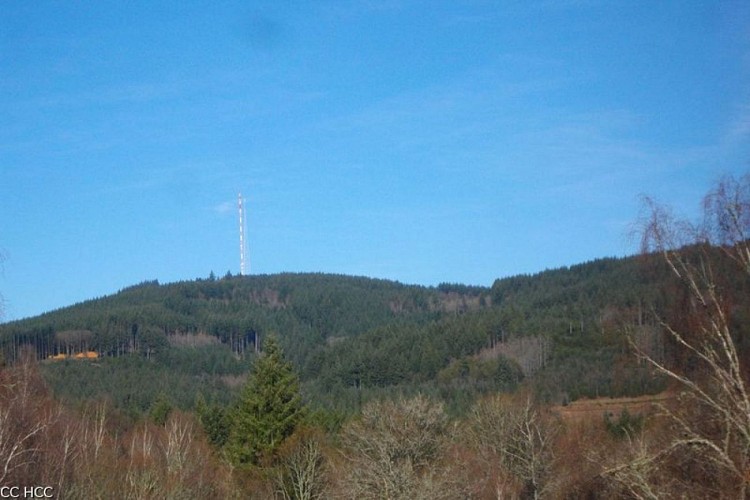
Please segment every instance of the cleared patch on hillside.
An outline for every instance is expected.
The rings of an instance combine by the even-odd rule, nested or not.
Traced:
[[[659,406],[669,406],[676,396],[673,392],[666,391],[655,395],[647,395],[635,397],[607,398],[583,399],[577,400],[566,405],[553,406],[552,409],[567,423],[601,422],[605,415],[616,417],[626,410],[630,415],[652,415],[659,411]]]
[[[496,343],[493,347],[482,349],[478,355],[478,358],[484,360],[497,358],[499,356],[503,356],[516,362],[521,369],[525,377],[530,377],[540,369],[544,367],[551,350],[550,340],[542,336],[532,336],[518,337]]]

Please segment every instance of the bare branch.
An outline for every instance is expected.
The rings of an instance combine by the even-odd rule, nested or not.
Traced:
[[[715,251],[708,244],[720,245],[725,255],[739,266],[739,272],[750,278],[750,249],[747,238],[750,233],[750,174],[739,179],[725,178],[704,200],[704,219],[701,227],[676,219],[669,210],[647,198],[644,202],[645,214],[641,216],[642,232],[642,251],[659,251],[674,275],[684,286],[690,300],[683,314],[691,318],[693,326],[687,331],[681,331],[664,321],[659,321],[667,335],[701,367],[703,371],[684,372],[646,354],[631,340],[631,347],[658,372],[681,385],[690,403],[664,412],[677,429],[677,434],[665,448],[650,450],[642,443],[633,449],[631,460],[606,469],[603,474],[623,484],[635,497],[652,497],[651,482],[657,471],[676,450],[701,450],[690,455],[695,463],[704,464],[714,471],[722,471],[732,479],[731,489],[744,499],[750,485],[750,400],[737,346],[731,333],[729,309],[719,291],[718,278],[713,267]],[[686,243],[702,244],[701,252],[682,248]]]

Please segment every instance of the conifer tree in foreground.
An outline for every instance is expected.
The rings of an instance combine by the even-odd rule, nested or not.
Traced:
[[[231,428],[226,450],[231,461],[236,465],[258,464],[262,458],[271,455],[288,436],[292,434],[303,416],[304,410],[301,400],[299,380],[290,363],[285,360],[281,348],[273,336],[269,336],[264,344],[264,352],[254,365],[231,419]]]

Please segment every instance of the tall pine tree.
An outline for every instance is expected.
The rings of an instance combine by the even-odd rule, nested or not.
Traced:
[[[292,434],[303,415],[305,409],[302,405],[299,380],[292,367],[284,358],[282,350],[273,336],[269,336],[264,344],[264,352],[255,364],[244,388],[238,405],[233,412],[230,433],[226,448],[229,458],[237,465],[258,464],[263,457],[272,454],[286,438]]]

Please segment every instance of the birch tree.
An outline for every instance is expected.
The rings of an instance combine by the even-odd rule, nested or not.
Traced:
[[[673,430],[673,437],[656,448],[640,442],[632,460],[606,469],[604,475],[620,483],[633,495],[645,498],[654,496],[654,482],[667,483],[661,476],[668,474],[683,474],[680,483],[690,495],[690,487],[704,488],[707,494],[747,499],[750,485],[750,397],[748,392],[747,367],[738,346],[738,332],[733,331],[733,316],[748,305],[740,300],[737,305],[730,300],[731,284],[739,282],[746,288],[750,277],[750,174],[738,179],[726,177],[704,198],[702,222],[694,224],[675,218],[668,209],[649,200],[645,201],[645,216],[642,220],[642,251],[660,253],[687,296],[680,326],[661,320],[661,327],[686,362],[670,364],[640,352],[640,356],[680,388],[678,404],[664,410]],[[672,467],[677,459],[683,467]],[[732,268],[735,276],[726,276]],[[690,475],[679,471],[691,470]]]

